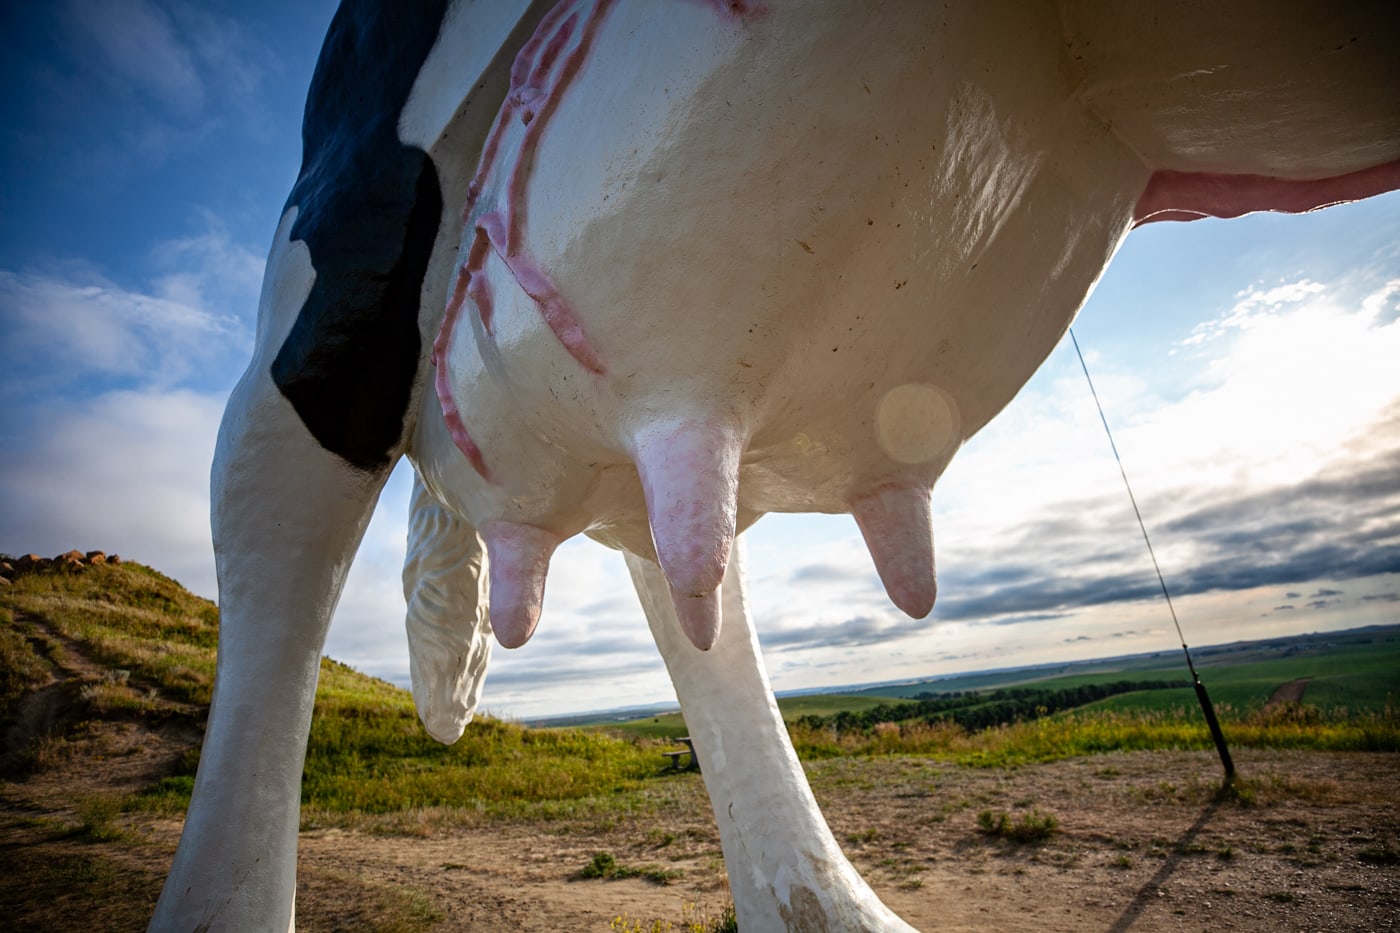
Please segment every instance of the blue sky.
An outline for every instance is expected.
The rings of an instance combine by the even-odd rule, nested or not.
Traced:
[[[0,7],[4,99],[0,199],[0,550],[11,554],[101,548],[153,565],[206,596],[215,596],[207,513],[207,474],[222,403],[249,356],[263,259],[298,165],[301,103],[333,3],[159,3],[152,0],[71,0]],[[1075,324],[1191,641],[1195,645],[1400,620],[1400,194],[1308,215],[1153,225],[1132,233]],[[747,536],[754,609],[775,687],[792,689],[1172,648],[1175,636],[1072,347],[1060,346],[1004,414],[963,450],[934,494],[941,598],[929,620],[909,621],[888,603],[849,516],[768,516]],[[539,633],[519,651],[496,649],[483,705],[516,717],[669,699],[673,695],[618,556],[586,541],[571,541],[555,557]],[[331,656],[400,684],[408,682],[400,587],[409,482],[402,467],[390,482],[356,563],[326,650]]]

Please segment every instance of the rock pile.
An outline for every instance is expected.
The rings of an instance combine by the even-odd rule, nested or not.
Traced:
[[[74,549],[51,558],[42,557],[36,554],[29,554],[17,557],[0,554],[0,587],[7,586],[18,576],[29,573],[48,572],[76,572],[90,566],[105,564],[122,564],[122,558],[116,554],[109,555],[99,550],[95,550],[84,552]]]

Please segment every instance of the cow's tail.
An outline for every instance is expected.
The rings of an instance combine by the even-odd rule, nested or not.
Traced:
[[[479,700],[489,658],[492,637],[489,619],[483,545],[472,525],[443,507],[425,488],[416,474],[410,509],[407,553],[403,570],[403,584],[407,605],[406,626],[409,646],[412,693],[420,719],[432,737],[448,745],[457,740],[472,717]]]

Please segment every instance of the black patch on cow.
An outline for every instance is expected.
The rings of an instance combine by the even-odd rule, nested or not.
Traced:
[[[307,243],[316,276],[312,290],[271,366],[272,379],[320,444],[363,471],[382,471],[402,433],[421,353],[418,316],[423,279],[441,219],[442,195],[434,164],[424,151],[398,141],[397,122],[416,78],[437,37],[447,6],[446,0],[414,0],[405,3],[345,0],[333,18],[314,73],[303,120],[303,165],[286,205],[299,208],[290,238]]]

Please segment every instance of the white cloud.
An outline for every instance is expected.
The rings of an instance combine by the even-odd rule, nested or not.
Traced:
[[[1286,306],[1274,305],[1271,312],[1254,316],[1249,324],[1203,360],[1211,385],[1133,425],[1120,443],[1125,452],[1132,450],[1142,482],[1161,489],[1186,485],[1233,484],[1239,488],[1299,481],[1332,456],[1345,441],[1370,435],[1370,428],[1400,396],[1400,322],[1380,323],[1375,312],[1397,286],[1376,281],[1357,304],[1343,305],[1331,296],[1348,288],[1305,282],[1294,285]],[[1397,439],[1382,435],[1376,439],[1389,445]]]
[[[1362,313],[1377,325],[1393,324],[1400,316],[1400,278],[1389,280],[1380,288],[1368,294],[1361,302]]]
[[[1195,326],[1190,337],[1181,342],[1186,346],[1195,346],[1226,335],[1232,331],[1247,329],[1282,310],[1284,306],[1304,301],[1324,291],[1323,285],[1305,278],[1295,282],[1287,282],[1268,288],[1259,285],[1236,294],[1237,302],[1224,314]]]
[[[6,373],[2,383],[0,470],[0,549],[17,552],[102,548],[148,563],[210,597],[215,589],[209,529],[208,478],[215,437],[225,397],[249,354],[257,275],[251,255],[212,223],[202,235],[158,246],[163,275],[146,291],[122,287],[85,268],[38,274],[0,270],[0,368]]]
[[[208,476],[223,397],[180,389],[169,391],[113,391],[72,406],[45,406],[31,412],[34,429],[17,445],[8,443],[0,457],[0,513],[5,514],[0,550],[49,556],[71,549],[103,549],[153,566],[204,596],[214,597],[215,587],[209,526]]]
[[[177,35],[170,16],[156,4],[140,0],[71,0],[65,5],[69,24],[82,46],[93,51],[99,66],[107,71],[110,80],[123,83],[139,93],[153,97],[163,105],[187,112],[198,110],[205,102],[204,86],[190,49]]]
[[[170,298],[126,290],[109,282],[95,281],[80,283],[0,271],[0,329],[5,337],[0,359],[15,373],[27,372],[52,387],[95,376],[123,377],[139,384],[173,386],[205,373],[211,361],[227,359],[230,350],[242,350],[248,340],[245,327],[235,318],[210,312],[186,300],[190,292]]]
[[[257,305],[265,264],[265,256],[235,242],[218,218],[205,214],[203,231],[191,236],[164,241],[156,245],[152,251],[152,262],[162,273],[153,283],[155,293],[164,299],[203,309],[209,309],[206,314],[217,314],[229,320],[252,321]],[[240,346],[240,351],[248,352],[252,348]]]
[[[0,362],[10,374],[3,387],[5,394],[21,392],[30,397],[57,391],[101,392],[115,382],[131,388],[194,386],[207,389],[230,387],[250,352],[262,263],[248,248],[235,243],[217,222],[211,219],[201,234],[157,244],[152,259],[162,273],[145,289],[124,288],[92,270],[68,268],[57,273],[39,274],[0,270]]]

